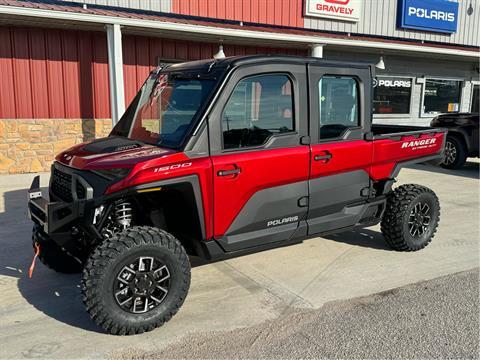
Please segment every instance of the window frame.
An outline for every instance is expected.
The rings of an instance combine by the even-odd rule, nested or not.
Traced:
[[[474,94],[476,86],[479,90],[479,95],[480,93],[480,82],[472,82],[471,86],[470,103],[470,107],[469,112],[472,113],[473,113],[473,108],[474,96]],[[478,99],[476,100],[480,102],[480,99]],[[480,108],[479,106],[479,111],[477,112],[480,112]]]
[[[420,118],[432,118],[444,113],[426,113],[424,110],[425,98],[426,84],[428,80],[436,80],[451,81],[455,81],[460,83],[460,91],[459,108],[458,112],[462,112],[461,111],[464,99],[464,93],[465,83],[466,83],[465,79],[457,78],[447,78],[433,77],[430,76],[421,78],[422,88],[420,106]],[[452,112],[452,114],[457,113],[457,112]]]
[[[373,112],[373,103],[375,100],[375,92],[373,87],[372,94],[372,114],[373,118],[379,119],[384,118],[393,118],[391,119],[400,118],[411,117],[413,113],[413,101],[415,81],[415,77],[410,76],[406,75],[405,76],[399,75],[392,75],[382,74],[380,75],[376,75],[375,78],[388,78],[409,79],[411,82],[410,93],[409,104],[409,108],[408,113],[395,114],[391,114],[385,113],[386,114],[376,113]]]
[[[298,134],[296,114],[295,90],[295,79],[292,74],[288,72],[275,71],[273,72],[261,72],[244,76],[238,80],[223,105],[220,114],[219,124],[220,130],[221,147],[220,152],[223,153],[229,153],[241,151],[247,151],[252,150],[265,149],[269,142],[276,138],[294,135]],[[286,132],[277,134],[273,134],[269,137],[260,145],[225,149],[224,147],[223,124],[223,117],[228,104],[239,84],[246,79],[258,77],[266,75],[279,75],[286,76],[290,82],[292,94],[291,93],[292,105],[292,118],[293,130]]]
[[[363,129],[363,122],[365,121],[362,117],[361,98],[362,94],[361,89],[361,80],[358,76],[354,75],[343,75],[336,74],[326,73],[318,79],[316,86],[317,90],[318,104],[318,129],[317,133],[318,139],[318,143],[325,143],[334,141],[345,140],[344,138],[346,133],[353,130],[359,130]],[[320,135],[322,124],[321,120],[320,97],[320,82],[324,77],[345,78],[350,78],[354,80],[356,84],[357,102],[357,115],[358,125],[353,127],[349,127],[344,130],[339,136],[330,138],[322,138]]]

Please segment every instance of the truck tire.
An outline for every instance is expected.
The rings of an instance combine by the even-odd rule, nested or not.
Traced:
[[[32,231],[32,244],[35,252],[35,243],[39,244],[40,250],[38,257],[43,264],[54,271],[67,274],[80,273],[83,268],[82,264],[72,256],[68,254],[59,246],[49,238],[41,228],[41,227],[35,224]]]
[[[445,147],[445,156],[441,164],[442,168],[453,169],[458,169],[462,167],[465,163],[467,158],[467,152],[466,147],[463,140],[457,136],[448,135],[446,140]]]
[[[430,189],[426,187],[414,184],[407,184],[399,187],[387,195],[386,209],[381,222],[381,230],[389,246],[396,250],[403,251],[416,251],[421,249],[428,245],[434,236],[439,222],[440,210],[439,200],[434,192]]]
[[[183,303],[189,290],[191,273],[189,259],[181,243],[169,233],[153,227],[142,226],[129,228],[103,241],[92,253],[85,264],[82,280],[83,301],[92,319],[102,328],[109,333],[117,335],[130,335],[150,331],[162,325],[175,315]]]

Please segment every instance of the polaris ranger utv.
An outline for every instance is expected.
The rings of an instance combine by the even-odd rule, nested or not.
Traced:
[[[425,127],[372,125],[372,81],[374,68],[368,64],[335,62],[312,58],[280,56],[245,56],[178,64],[154,70],[108,137],[77,145],[59,154],[52,167],[48,200],[42,197],[38,177],[34,179],[29,195],[29,214],[34,223],[33,242],[43,263],[54,270],[66,273],[83,272],[82,289],[86,309],[97,324],[111,334],[134,334],[154,329],[170,319],[179,309],[186,298],[190,283],[189,254],[212,260],[298,243],[305,239],[380,223],[386,241],[394,250],[415,251],[426,246],[434,236],[439,220],[439,201],[431,189],[413,184],[391,188],[401,167],[407,164],[442,158],[445,130]]]

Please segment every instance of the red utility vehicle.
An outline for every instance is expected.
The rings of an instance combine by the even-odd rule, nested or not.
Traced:
[[[34,222],[33,241],[40,249],[39,257],[44,264],[59,272],[83,272],[82,291],[87,310],[98,325],[113,334],[133,334],[151,330],[169,320],[179,309],[186,297],[190,282],[189,254],[209,259],[217,259],[297,243],[307,238],[381,223],[381,228],[388,245],[397,250],[413,251],[423,248],[431,241],[439,222],[439,201],[431,190],[419,185],[403,185],[393,190],[392,186],[401,167],[407,164],[442,159],[445,130],[420,127],[371,125],[373,68],[370,64],[334,62],[313,58],[273,56],[246,56],[171,65],[153,71],[109,137],[74,146],[58,155],[52,167],[48,200],[41,196],[38,177],[34,179],[30,192],[29,215]]]

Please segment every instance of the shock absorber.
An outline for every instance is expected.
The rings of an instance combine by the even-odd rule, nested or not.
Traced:
[[[131,225],[133,214],[132,205],[130,202],[126,201],[120,201],[115,204],[115,221],[116,221],[118,225],[122,226],[124,230],[125,229],[127,228]]]

